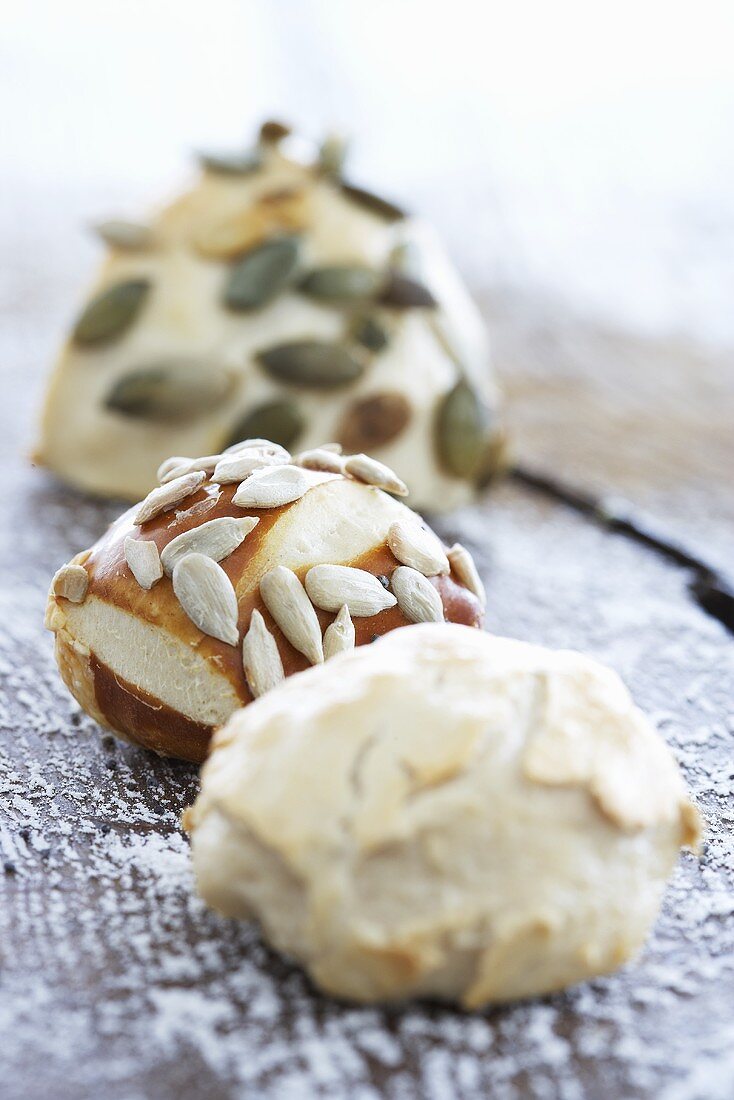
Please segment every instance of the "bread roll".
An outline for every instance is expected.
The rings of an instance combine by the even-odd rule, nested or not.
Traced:
[[[111,221],[98,227],[109,251],[84,308],[62,352],[47,395],[37,458],[69,483],[98,494],[137,500],[155,484],[155,470],[168,454],[210,454],[245,436],[266,436],[290,448],[309,449],[325,438],[338,440],[351,452],[369,452],[394,467],[413,489],[412,505],[441,511],[465,503],[496,469],[502,448],[497,393],[490,369],[485,331],[476,309],[430,232],[396,207],[343,181],[331,145],[317,158],[267,126],[252,157],[204,157],[201,179],[145,225]]]
[[[662,890],[682,844],[696,845],[700,823],[670,752],[633,703],[617,675],[579,653],[554,651],[457,626],[413,626],[310,670],[233,716],[218,734],[202,775],[201,795],[187,817],[199,890],[208,902],[228,916],[258,919],[273,946],[302,963],[316,983],[329,994],[365,1002],[431,997],[456,1001],[469,1008],[546,993],[616,969],[638,951],[658,911]]]
[[[117,521],[99,541],[57,572],[48,598],[47,625],[56,635],[56,656],[64,681],[86,712],[121,736],[158,752],[195,761],[204,759],[212,731],[243,705],[287,676],[355,644],[362,645],[390,630],[429,615],[478,626],[482,616],[483,590],[461,547],[446,551],[413,511],[375,485],[384,484],[399,494],[405,488],[392,471],[364,456],[341,456],[333,450],[318,450],[295,458],[268,441],[256,440],[230,454],[163,463],[161,485]],[[391,579],[398,569],[413,582],[399,598],[391,591]],[[438,603],[425,597],[424,586]]]

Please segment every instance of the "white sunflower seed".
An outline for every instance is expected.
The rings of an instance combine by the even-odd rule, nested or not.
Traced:
[[[238,607],[236,594],[231,581],[222,568],[209,557],[200,553],[191,553],[180,559],[174,568],[172,580],[174,592],[185,613],[202,632],[233,646],[238,644]]]
[[[468,550],[459,543],[455,543],[448,552],[448,559],[452,568],[458,579],[466,588],[476,596],[480,604],[482,611],[486,610],[486,591],[472,556]]]
[[[187,473],[202,471],[209,475],[211,475],[222,455],[209,455],[194,459],[181,459],[177,465],[169,467],[161,477],[159,469],[159,483],[165,484]]]
[[[159,552],[155,542],[127,537],[124,543],[124,553],[126,561],[137,583],[144,589],[149,590],[162,577],[163,573]]]
[[[168,575],[172,574],[178,561],[189,553],[201,553],[217,562],[228,556],[243,542],[245,538],[259,523],[259,519],[255,517],[221,517],[204,523],[175,537],[164,548],[161,555],[162,567]]]
[[[257,698],[281,682],[285,677],[282,661],[274,637],[267,628],[259,610],[253,610],[248,631],[243,640],[242,650],[244,671],[251,694]]]
[[[260,593],[270,613],[281,630],[293,647],[306,656],[312,664],[323,663],[323,645],[320,624],[313,606],[301,582],[292,570],[279,565],[264,576],[260,584]]]
[[[321,564],[311,568],[306,575],[305,584],[306,590],[312,602],[319,608],[326,611],[337,612],[343,605],[347,606],[351,615],[358,617],[372,616],[396,604],[396,598],[392,593],[386,590],[378,579],[372,574],[364,570],[340,565]]]
[[[158,468],[156,478],[160,484],[170,471],[193,460],[185,456],[173,456],[164,460]]]
[[[341,652],[347,651],[355,647],[355,630],[350,615],[348,606],[344,604],[333,623],[327,628],[324,634],[324,655],[325,661]]]
[[[281,454],[286,461],[290,461],[291,455],[285,448],[278,444],[263,438],[249,438],[236,443],[228,447],[221,453],[225,454],[237,454],[241,452],[254,449],[266,451],[271,454]]]
[[[344,460],[340,454],[323,447],[319,447],[300,453],[294,460],[295,464],[307,469],[338,474],[342,474],[344,469]]]
[[[443,604],[439,593],[429,580],[416,570],[407,566],[399,566],[392,574],[391,585],[401,611],[410,622],[444,622]]]
[[[300,498],[310,489],[335,477],[333,474],[307,470],[291,465],[283,465],[255,470],[240,486],[231,500],[235,505],[246,508],[269,508],[282,506]]]
[[[80,603],[84,601],[89,587],[89,575],[82,565],[76,564],[64,564],[56,573],[52,581],[51,589],[54,595],[67,599],[74,603]]]
[[[212,475],[212,480],[221,484],[233,483],[243,481],[257,469],[284,465],[290,462],[290,456],[267,452],[263,449],[257,448],[252,448],[233,454],[223,456],[217,464]]]
[[[151,491],[148,495],[139,505],[132,521],[138,525],[144,524],[161,513],[171,509],[178,503],[199,489],[206,477],[204,471],[198,471],[179,476],[174,480]]]
[[[398,561],[417,570],[426,576],[450,573],[449,561],[440,541],[433,532],[420,526],[417,520],[412,522],[397,520],[389,528],[387,539],[390,549]]]
[[[344,466],[345,472],[355,479],[398,496],[407,496],[409,491],[404,482],[387,466],[364,454],[358,454],[347,457]]]

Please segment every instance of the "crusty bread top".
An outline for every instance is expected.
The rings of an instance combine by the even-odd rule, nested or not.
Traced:
[[[399,517],[415,518],[406,506],[379,490],[341,476],[312,488],[298,501],[280,508],[244,509],[231,502],[237,486],[209,482],[175,508],[138,527],[133,521],[135,509],[127,510],[91,550],[85,563],[90,579],[88,599],[107,602],[155,626],[195,648],[227,677],[243,703],[252,699],[243,672],[241,649],[203,634],[186,615],[174,593],[170,577],[165,576],[148,591],[138,586],[125,560],[124,545],[126,537],[154,541],[159,550],[178,535],[214,518],[251,515],[260,522],[235,551],[220,562],[235,588],[238,600],[240,638],[247,629],[253,609],[259,609],[277,640],[286,675],[307,668],[310,662],[289,643],[266,610],[259,592],[260,579],[278,564],[292,569],[301,579],[312,565],[325,563],[356,566],[389,577],[399,563],[387,545],[387,529]],[[476,597],[459,583],[455,575],[432,578],[442,598],[446,620],[479,626],[482,611]],[[357,646],[408,622],[397,605],[372,616],[354,619]],[[323,630],[333,619],[330,613],[316,611]],[[83,629],[83,606],[74,612],[77,629]]]

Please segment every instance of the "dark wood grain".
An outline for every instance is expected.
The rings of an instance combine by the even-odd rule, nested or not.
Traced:
[[[451,1097],[713,1100],[734,1094],[731,1021],[734,1015],[732,884],[734,644],[722,626],[691,603],[685,571],[519,486],[501,485],[478,507],[440,521],[443,536],[460,539],[475,552],[489,591],[489,628],[552,646],[582,648],[616,668],[672,746],[709,823],[703,857],[683,856],[654,932],[640,960],[617,975],[545,1000],[469,1015],[429,1004],[388,1011],[350,1007],[316,995],[300,972],[266,949],[255,928],[216,918],[194,896],[179,815],[196,793],[196,770],[115,742],[81,714],[60,683],[42,622],[46,588],[55,568],[99,535],[118,510],[65,489],[23,461],[40,386],[70,296],[63,281],[69,258],[54,256],[49,269],[38,275],[19,246],[13,294],[7,303],[0,338],[3,403],[0,412],[4,495],[0,550],[0,842],[5,865],[0,884],[0,1093],[8,1100],[104,1098],[130,1100],[338,1097],[441,1100]],[[734,537],[732,365],[693,349],[644,343],[553,317],[517,300],[486,302],[508,391],[516,449],[526,460],[590,489],[621,492],[719,564],[731,560]]]

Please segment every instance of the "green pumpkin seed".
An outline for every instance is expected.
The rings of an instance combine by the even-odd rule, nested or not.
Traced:
[[[348,302],[373,297],[384,283],[384,276],[363,265],[332,265],[315,269],[308,273],[299,284],[299,290],[316,299],[338,302]]]
[[[248,411],[237,421],[228,438],[223,444],[222,450],[246,439],[266,439],[290,450],[295,444],[305,428],[305,421],[296,403],[288,399],[281,399],[264,403]]]
[[[224,303],[230,310],[243,311],[258,308],[272,300],[284,287],[295,270],[299,253],[299,243],[297,238],[284,237],[272,239],[247,251],[231,269],[224,293]]]
[[[143,305],[151,286],[150,280],[141,278],[118,283],[98,294],[87,306],[77,321],[72,333],[72,339],[76,344],[84,346],[110,342],[120,337],[135,319]]]
[[[451,476],[471,480],[483,479],[496,458],[498,427],[491,409],[465,380],[461,380],[444,398],[439,406],[436,421],[436,442],[438,457],[442,468]]]
[[[262,159],[259,153],[246,151],[228,154],[208,153],[204,152],[197,155],[201,168],[214,174],[230,176],[247,176],[257,171],[262,165]]]
[[[283,139],[292,133],[292,129],[288,125],[275,120],[267,120],[261,125],[259,133],[259,141],[264,144],[276,144]]]
[[[303,340],[278,345],[260,352],[256,358],[271,376],[281,382],[317,389],[331,389],[346,385],[357,380],[364,371],[364,364],[343,346],[316,340]]]
[[[436,300],[426,287],[412,278],[392,270],[389,274],[387,283],[379,299],[381,304],[393,308],[401,309],[414,308],[434,308],[437,304]]]
[[[96,224],[92,227],[98,236],[109,246],[126,251],[143,251],[151,247],[154,242],[154,235],[150,226],[120,219],[111,219]]]
[[[390,222],[402,220],[407,216],[405,211],[398,206],[369,191],[342,181],[341,189],[344,194],[356,204]]]
[[[329,135],[320,146],[318,166],[321,173],[326,176],[336,180],[341,178],[348,148],[346,140],[341,135]]]
[[[172,361],[159,363],[135,370],[123,376],[113,386],[104,401],[106,409],[124,416],[159,423],[181,423],[198,417],[219,405],[228,397],[232,389],[233,379],[227,371],[204,362],[186,361]]]
[[[350,335],[353,340],[362,346],[374,352],[379,352],[385,349],[389,342],[389,335],[387,330],[374,315],[361,315],[356,318],[350,330]]]

